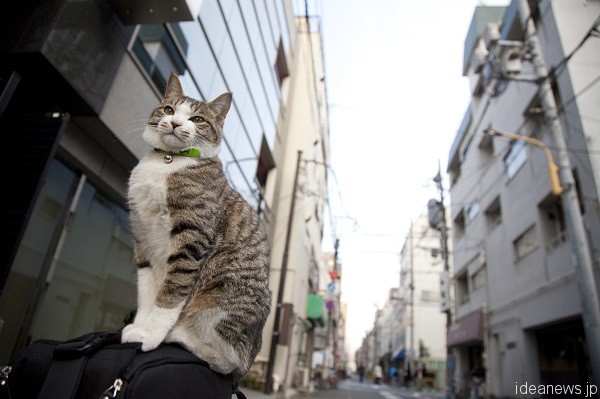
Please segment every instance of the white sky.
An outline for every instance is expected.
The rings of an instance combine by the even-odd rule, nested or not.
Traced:
[[[476,5],[506,5],[509,0],[311,0],[308,13],[321,15],[330,116],[331,163],[337,176],[345,210],[336,198],[335,182],[332,178],[331,200],[335,215],[340,216],[345,212],[358,221],[358,229],[350,222],[339,222],[340,258],[342,265],[342,300],[348,304],[347,337],[351,357],[373,324],[375,309],[384,305],[390,288],[399,286],[399,255],[411,221],[426,210],[426,201],[438,195],[431,179],[437,174],[439,160],[445,173],[449,150],[469,102],[470,96],[467,78],[462,76],[463,48],[466,35]],[[448,188],[448,176],[443,174],[444,182]]]

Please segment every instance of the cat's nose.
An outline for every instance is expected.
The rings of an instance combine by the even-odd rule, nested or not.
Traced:
[[[179,126],[181,126],[181,124],[180,124],[175,121],[171,121],[171,124],[173,128],[174,129]]]

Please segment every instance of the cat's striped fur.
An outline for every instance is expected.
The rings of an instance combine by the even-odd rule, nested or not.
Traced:
[[[129,184],[129,206],[135,244],[135,259],[138,269],[138,308],[135,321],[124,329],[122,342],[143,342],[142,350],[152,350],[162,342],[178,342],[209,363],[214,370],[225,374],[232,373],[236,381],[245,375],[261,347],[262,330],[270,308],[270,294],[268,288],[268,264],[269,250],[264,226],[258,215],[228,183],[220,161],[216,156],[221,141],[223,122],[232,100],[229,92],[206,104],[184,96],[177,77],[172,75],[167,86],[165,99],[152,113],[144,137],[151,146],[166,151],[177,152],[190,147],[200,148],[201,158],[192,158],[174,155],[171,163],[165,163],[162,153],[152,152],[142,159],[132,172]]]

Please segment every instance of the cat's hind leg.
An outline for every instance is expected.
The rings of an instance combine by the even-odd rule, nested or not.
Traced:
[[[180,344],[200,358],[208,363],[211,369],[222,374],[228,374],[240,368],[244,367],[240,355],[232,343],[225,340],[217,331],[217,326],[227,315],[228,313],[216,307],[211,309],[207,309],[189,318],[184,317],[185,321],[179,321],[173,328],[165,340],[167,342],[175,342]]]

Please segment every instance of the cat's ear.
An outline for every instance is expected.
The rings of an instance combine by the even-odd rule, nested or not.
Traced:
[[[171,73],[170,77],[169,77],[165,92],[165,98],[178,98],[184,96],[182,87],[180,82],[177,76],[173,73]]]
[[[232,100],[232,93],[227,92],[222,94],[212,101],[207,104],[215,116],[219,125],[223,128],[225,118],[230,108]]]

